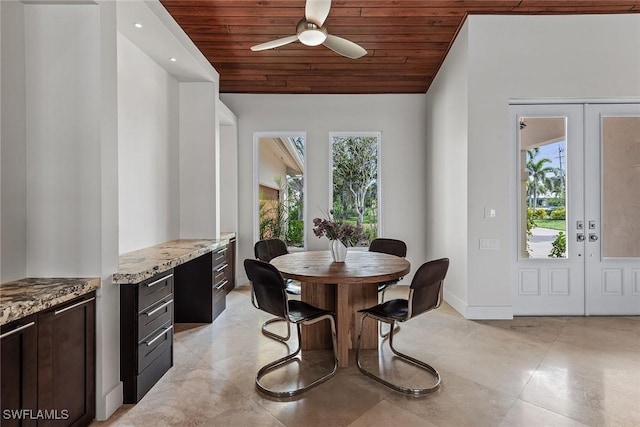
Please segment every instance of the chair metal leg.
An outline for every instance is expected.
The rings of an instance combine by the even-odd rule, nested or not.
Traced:
[[[291,330],[290,323],[284,319],[276,317],[267,321],[263,323],[261,328],[262,334],[268,337],[283,343],[289,340],[291,336]],[[287,326],[287,335],[283,336],[267,330],[266,327],[270,324],[277,322],[286,322]]]
[[[295,351],[282,358],[276,360],[262,367],[257,373],[255,381],[257,389],[261,392],[267,395],[278,398],[283,398],[295,396],[300,394],[324,382],[336,374],[338,366],[337,347],[336,330],[333,316],[329,315],[324,315],[317,318],[296,324],[298,340],[298,346]],[[316,379],[306,386],[297,389],[285,391],[274,391],[263,386],[260,381],[265,375],[293,361],[300,352],[301,336],[301,324],[304,325],[312,324],[325,319],[330,320],[332,333],[334,360],[333,370],[327,374]]]
[[[393,346],[393,340],[395,321],[390,322],[385,319],[370,316],[365,313],[362,317],[357,343],[356,354],[356,361],[358,369],[365,375],[393,390],[409,395],[418,396],[433,392],[439,388],[441,381],[441,377],[437,370],[426,363],[398,351]],[[400,386],[392,383],[382,378],[363,368],[360,362],[360,355],[361,339],[364,321],[366,317],[372,317],[374,320],[390,324],[389,341],[390,348],[397,357],[404,361],[428,372],[435,378],[436,382],[433,386],[421,389],[414,389]]]

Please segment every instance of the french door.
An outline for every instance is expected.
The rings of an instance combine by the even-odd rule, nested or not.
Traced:
[[[640,314],[640,104],[553,104],[549,105],[514,105],[510,107],[511,124],[518,155],[518,236],[517,275],[513,288],[514,315],[559,315]]]

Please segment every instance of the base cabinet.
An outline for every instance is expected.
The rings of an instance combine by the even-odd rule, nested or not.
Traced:
[[[0,372],[1,386],[0,403],[2,412],[0,425],[8,427],[29,427],[37,425],[36,420],[20,416],[18,411],[23,410],[36,411],[38,407],[37,402],[37,365],[37,315],[32,315],[2,326],[0,337]]]
[[[52,415],[38,420],[38,426],[87,426],[95,416],[95,296],[90,296],[38,314],[38,408]]]
[[[173,365],[173,329],[174,281],[173,270],[169,270],[137,284],[121,285],[120,289],[121,305],[120,321],[121,349],[121,379],[123,383],[123,397],[124,403],[137,403]]]
[[[81,297],[3,326],[0,345],[1,355],[1,426],[62,426],[80,427],[89,425],[95,416],[95,291]]]

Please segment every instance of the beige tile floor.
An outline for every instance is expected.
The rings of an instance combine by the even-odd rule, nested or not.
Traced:
[[[640,317],[528,317],[505,321],[468,321],[447,305],[405,323],[394,341],[397,348],[427,361],[439,370],[443,378],[441,388],[433,394],[418,398],[406,397],[389,390],[365,377],[352,365],[342,369],[331,379],[299,397],[283,401],[271,400],[258,393],[254,386],[254,376],[259,367],[285,354],[287,347],[260,335],[260,324],[270,317],[251,306],[248,287],[241,287],[227,295],[227,310],[211,325],[175,325],[174,366],[137,405],[124,405],[107,422],[94,422],[91,426],[323,426],[474,426],[564,426],[640,426]],[[368,367],[375,370],[379,360],[386,374],[411,386],[427,386],[430,379],[393,358],[385,342],[380,358],[371,351],[365,354]],[[301,363],[290,365],[284,372],[265,377],[265,382],[274,387],[293,384],[298,368],[316,375],[329,367],[328,352],[306,352]],[[390,298],[406,296],[407,287],[400,286],[388,293]]]

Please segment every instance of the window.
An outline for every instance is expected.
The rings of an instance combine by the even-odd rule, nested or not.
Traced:
[[[255,200],[254,211],[254,230],[255,240],[278,238],[286,242],[290,249],[305,247],[304,229],[305,215],[305,143],[306,135],[302,133],[279,132],[281,133],[258,133],[254,135],[254,174],[255,178],[254,187]]]
[[[381,134],[376,132],[360,133],[330,133],[331,156],[330,157],[332,186],[331,201],[332,213],[335,219],[340,219],[363,227],[365,237],[361,245],[368,246],[370,241],[381,235],[380,224],[380,171],[379,160],[381,141]]]

